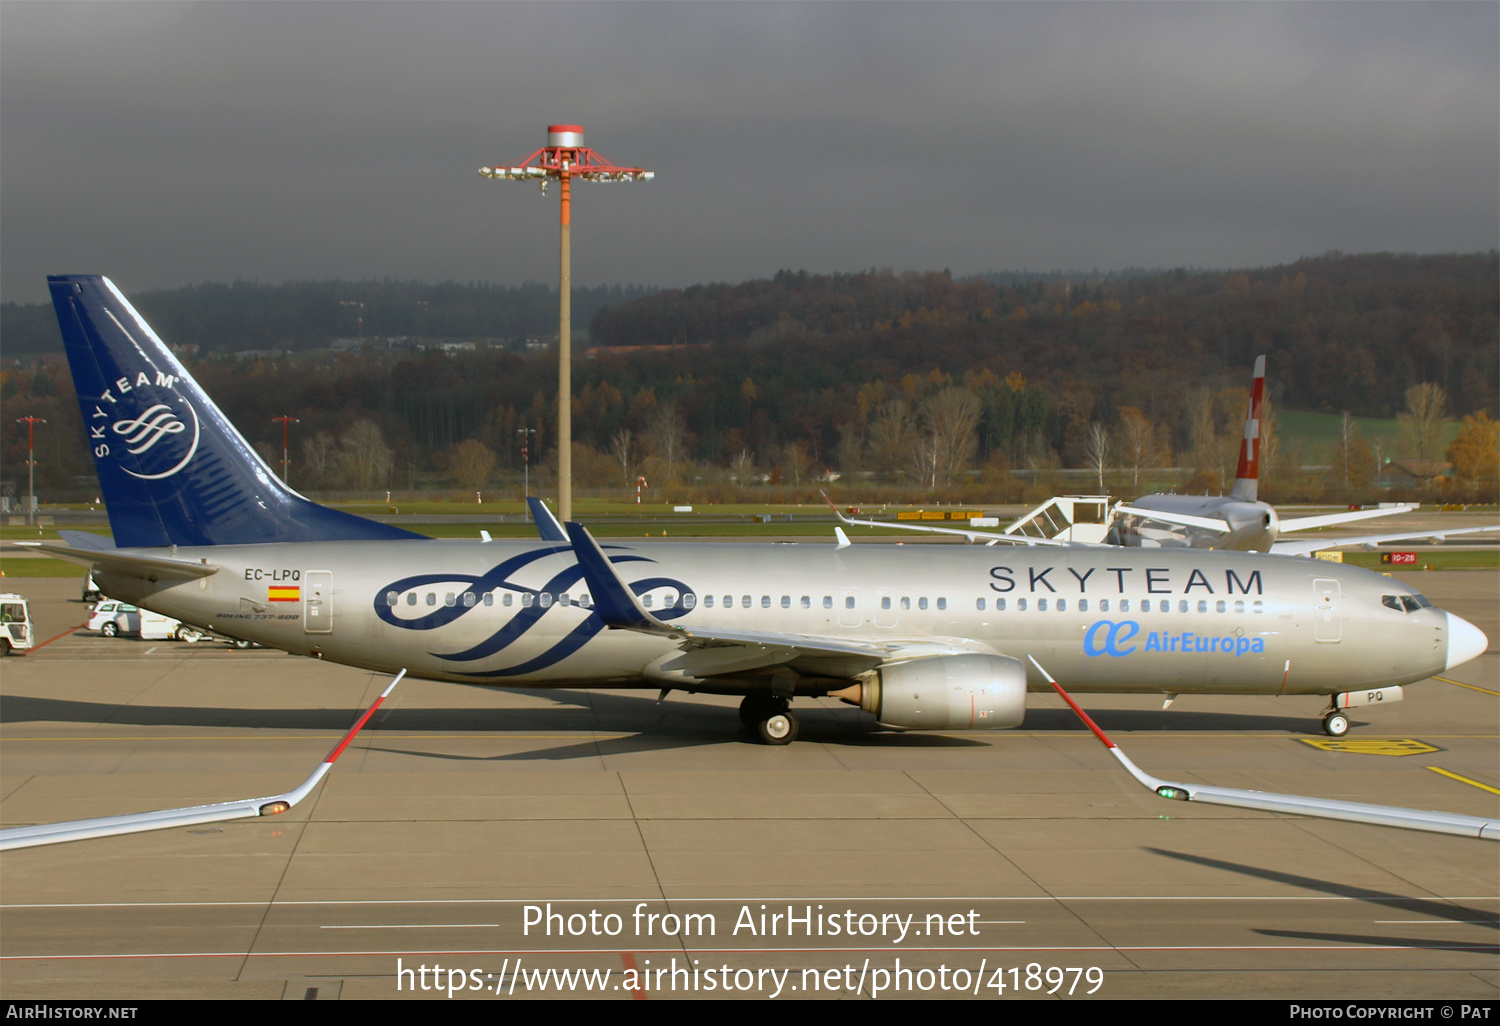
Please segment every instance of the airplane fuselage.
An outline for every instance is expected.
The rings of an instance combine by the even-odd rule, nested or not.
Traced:
[[[1160,522],[1153,525],[1165,530],[1152,531],[1152,522],[1143,517],[1131,516],[1120,532],[1120,544],[1141,547],[1179,547],[1269,553],[1279,534],[1278,516],[1275,508],[1264,502],[1219,496],[1196,496],[1157,494],[1144,497],[1129,504],[1134,508],[1158,510],[1165,513],[1207,518],[1223,522],[1226,529],[1217,531],[1191,526],[1182,527]]]
[[[1408,683],[1429,677],[1448,665],[1448,615],[1435,608],[1393,609],[1381,597],[1416,593],[1391,579],[1362,569],[1302,559],[1222,552],[1095,548],[1004,550],[972,546],[655,543],[605,545],[617,572],[655,616],[674,625],[905,644],[903,658],[921,658],[923,645],[1038,661],[1079,692],[1322,694]],[[744,655],[746,671],[684,678],[661,669],[681,644],[666,637],[607,627],[592,606],[579,564],[566,542],[429,540],[333,542],[179,547],[174,558],[219,567],[211,576],[179,583],[110,575],[102,583],[108,593],[192,624],[283,650],[379,671],[405,669],[424,678],[508,686],[668,686],[739,694],[751,689],[756,660]],[[822,693],[868,666],[825,654],[793,664],[799,693]],[[1045,685],[1032,670],[1028,686]]]

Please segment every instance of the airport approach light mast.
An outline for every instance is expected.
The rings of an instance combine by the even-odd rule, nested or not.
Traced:
[[[559,389],[558,420],[558,517],[564,523],[572,519],[571,498],[571,274],[570,269],[571,179],[601,182],[651,181],[655,173],[640,168],[613,165],[599,153],[585,146],[583,128],[577,125],[549,125],[547,144],[516,165],[479,168],[479,174],[487,178],[517,181],[538,181],[544,194],[553,178],[560,183]]]

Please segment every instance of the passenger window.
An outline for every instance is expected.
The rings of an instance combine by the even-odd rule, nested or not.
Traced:
[[[891,609],[891,600],[889,596],[881,596],[881,607],[883,610],[887,610]]]
[[[1181,600],[1179,603],[1179,612],[1184,613],[1189,612],[1190,603],[1186,600]]]
[[[514,594],[508,591],[503,594],[502,602],[503,606],[509,607],[513,605]]]
[[[909,597],[902,597],[900,601],[900,608],[904,610],[909,610],[911,607],[911,601]]]
[[[535,602],[535,594],[528,592],[521,595],[521,604],[523,608],[531,608]]]
[[[791,598],[788,594],[781,597],[781,608],[786,609],[791,608]]]
[[[1006,600],[1003,598],[997,598],[995,601],[995,609],[998,611],[1004,611],[1006,608]]]
[[[752,596],[747,594],[742,596],[742,600],[741,604],[743,608],[751,608],[752,604]]]
[[[562,593],[559,597],[559,603],[563,606],[569,606],[571,603],[571,598],[569,593]]]
[[[683,608],[690,610],[696,607],[697,602],[697,598],[695,594],[689,592],[682,595],[682,604]]]
[[[706,608],[714,608],[714,597],[711,595],[705,595],[704,602]]]
[[[1223,599],[1216,602],[1216,611],[1223,614],[1226,610],[1226,603]]]
[[[976,609],[982,611],[986,609],[986,603],[985,599],[981,597],[977,599],[976,604]]]
[[[810,596],[805,595],[800,598],[800,608],[807,609],[811,608],[811,603]]]
[[[1060,612],[1066,611],[1067,605],[1066,599],[1058,599],[1056,602],[1056,610]]]
[[[483,597],[483,605],[491,607],[494,605],[494,592],[486,592]]]
[[[1258,614],[1263,613],[1263,602],[1260,600],[1255,600],[1252,605],[1253,613]]]
[[[1110,609],[1110,601],[1107,599],[1102,599],[1099,604],[1099,608],[1101,612],[1108,612]]]
[[[1197,612],[1202,613],[1208,613],[1208,602],[1205,600],[1199,600]]]
[[[546,592],[542,592],[540,595],[540,604],[543,609],[548,608],[552,605],[553,599],[552,593]]]
[[[722,604],[724,609],[733,608],[734,604],[732,595],[728,595],[724,595]]]
[[[1020,598],[1017,605],[1018,611],[1027,611],[1027,599],[1023,598]]]
[[[426,593],[426,603],[429,607],[436,605],[436,593]]]
[[[833,606],[832,596],[823,596],[823,608],[827,609],[831,609]]]
[[[1235,600],[1235,612],[1238,614],[1244,613],[1245,609],[1245,605],[1243,600]]]
[[[926,610],[928,607],[928,601],[926,597],[920,597],[918,600],[918,606],[919,610]]]
[[[642,597],[642,606],[647,609],[653,608],[653,597],[652,593],[648,592]]]
[[[1048,607],[1048,601],[1046,598],[1038,599],[1037,606],[1038,611],[1047,611]]]
[[[856,601],[854,596],[850,595],[845,597],[845,609],[852,609],[856,608]]]
[[[771,599],[769,595],[763,595],[761,599],[761,607],[768,610],[771,606]]]
[[[397,605],[399,598],[399,594],[394,591],[387,592],[387,605],[393,607]]]
[[[939,597],[936,601],[937,609],[942,610],[946,610],[947,606],[946,599],[945,597]]]
[[[1119,603],[1119,612],[1130,612],[1130,601],[1126,599],[1122,599]]]
[[[1088,599],[1080,599],[1078,602],[1078,611],[1083,612],[1088,612]]]
[[[471,608],[475,605],[477,600],[475,594],[471,591],[466,591],[463,595],[463,604],[465,608]]]

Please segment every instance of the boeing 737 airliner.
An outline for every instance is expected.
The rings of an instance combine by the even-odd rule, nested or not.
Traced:
[[[231,425],[115,286],[101,276],[75,275],[48,279],[114,535],[112,547],[50,549],[92,568],[105,592],[190,624],[286,651],[375,670],[473,684],[673,689],[742,696],[742,718],[769,744],[786,744],[796,737],[795,698],[836,694],[897,729],[996,729],[1022,723],[1028,691],[1048,688],[1029,656],[1077,691],[1325,696],[1328,733],[1346,731],[1345,707],[1400,696],[1400,688],[1477,656],[1488,646],[1483,633],[1394,579],[1353,567],[1235,552],[1130,548],[997,548],[667,543],[598,545],[581,524],[533,541],[433,540],[320,506],[287,488]]]

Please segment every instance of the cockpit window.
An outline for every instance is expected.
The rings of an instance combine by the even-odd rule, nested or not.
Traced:
[[[1381,599],[1384,606],[1399,612],[1415,612],[1420,609],[1432,607],[1432,603],[1419,593],[1410,595],[1383,595]]]
[[[1381,598],[1383,605],[1398,612],[1404,611],[1399,596],[1393,595],[1383,595]]]

